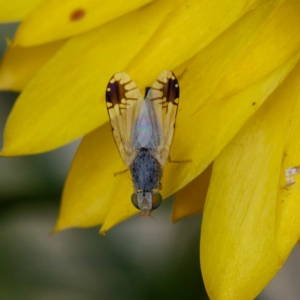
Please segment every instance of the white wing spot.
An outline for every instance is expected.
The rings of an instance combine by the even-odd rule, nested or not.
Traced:
[[[110,92],[112,90],[109,88],[107,88],[107,91]]]
[[[176,85],[174,86],[178,88],[178,84],[174,84]]]
[[[295,180],[293,176],[294,176],[300,173],[300,166],[293,166],[295,167],[291,167],[285,170],[286,180],[286,187],[290,186],[295,183]]]

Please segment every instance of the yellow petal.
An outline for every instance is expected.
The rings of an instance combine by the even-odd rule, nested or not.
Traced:
[[[202,171],[206,166],[204,164],[210,160],[215,158],[216,153],[212,141],[215,139],[219,143],[219,147],[229,139],[228,132],[228,128],[224,128],[224,120],[228,121],[228,115],[235,113],[234,118],[229,125],[233,125],[231,129],[231,134],[241,126],[242,119],[238,112],[242,109],[248,112],[249,105],[253,110],[252,105],[253,99],[263,102],[264,98],[267,97],[274,87],[274,80],[278,85],[278,78],[289,72],[298,57],[290,62],[282,69],[278,70],[262,81],[234,97],[228,101],[227,105],[223,105],[222,110],[217,111],[221,106],[219,101],[212,106],[208,106],[206,110],[201,111],[201,115],[197,114],[191,117],[184,122],[184,126],[180,129],[180,124],[177,128],[171,152],[171,157],[175,160],[181,160],[192,159],[193,161],[187,164],[176,164],[169,163],[164,168],[164,174],[161,193],[164,199],[168,197],[192,180],[196,175],[199,169]],[[120,222],[133,215],[136,211],[130,202],[130,196],[132,192],[132,188],[124,179],[119,181],[109,195],[111,204],[108,210],[102,227],[101,228],[101,233],[105,232]],[[218,127],[214,127],[208,121],[208,116],[211,116],[217,112],[217,117],[209,121],[213,122],[219,121]],[[204,135],[202,128],[208,128],[219,129],[219,132],[215,132]],[[192,128],[199,128],[205,140],[199,142],[200,138]],[[98,180],[106,180],[106,176],[99,173]],[[238,111],[237,108],[243,101],[247,102]],[[218,141],[217,133],[219,134],[221,141]],[[105,147],[105,151],[109,151],[110,147]],[[101,155],[105,155],[103,147]],[[188,140],[186,133],[189,132]],[[188,152],[189,157],[186,156]]]
[[[281,2],[283,1],[270,1],[260,5],[255,9],[245,15],[228,30],[226,31],[210,45],[185,64],[185,72],[180,82],[181,86],[181,99],[186,98],[189,100],[189,106],[193,108],[192,114],[199,109],[205,101],[214,101],[218,99],[233,95],[267,75],[272,71],[281,66],[292,56],[299,50],[299,39],[295,38],[295,34],[299,28],[297,10],[292,14],[291,23],[281,27],[282,23],[286,18]],[[278,30],[284,37],[279,41],[277,35]],[[269,58],[269,53],[271,47],[274,52],[271,60]],[[182,72],[183,65],[180,65],[180,72]],[[293,9],[293,5],[288,11],[289,12]],[[286,34],[288,29],[291,34]],[[255,65],[255,72],[252,71]],[[239,67],[243,63],[243,68]]]
[[[33,10],[21,24],[18,29],[13,44],[21,46],[31,46],[49,42],[68,37],[78,34],[99,26],[107,22],[142,6],[152,1],[150,0],[133,0],[129,1],[123,0],[108,1],[90,0],[75,0],[69,1],[49,0],[44,2]]]
[[[201,267],[206,289],[211,299],[254,299],[282,266],[276,249],[276,205],[279,180],[281,173],[281,165],[290,115],[296,98],[285,98],[285,89],[289,84],[288,78],[278,89],[249,121],[214,161],[214,166],[203,215],[200,250]]]
[[[183,74],[181,82],[181,96],[175,136],[171,151],[171,157],[177,160],[185,159],[188,152],[189,158],[193,160],[193,164],[176,166],[166,166],[165,175],[164,190],[166,197],[183,187],[203,171],[214,159],[222,149],[234,136],[247,120],[259,107],[291,70],[299,58],[295,53],[296,47],[300,50],[300,37],[297,33],[300,28],[300,8],[297,1],[285,1],[271,16],[266,17],[267,11],[263,6],[252,12],[232,28],[231,34],[227,32],[195,57],[187,67],[187,71]],[[270,47],[276,48],[278,53],[273,53],[274,61],[267,64],[261,63],[262,59],[261,52],[267,59]],[[255,69],[260,76],[254,83],[252,77],[243,73],[251,69],[251,65],[260,67]],[[234,83],[230,84],[228,79],[234,74],[244,90],[237,90]],[[246,56],[249,65],[239,68],[238,61],[244,61]],[[229,41],[233,47],[220,53],[218,49],[224,50]],[[278,25],[286,34],[278,41],[277,34],[282,35]],[[249,36],[251,40],[240,39],[242,33]],[[257,23],[264,26],[256,28],[253,26]],[[284,22],[289,12],[289,22]],[[281,51],[285,53],[285,63],[282,56]],[[270,36],[271,28],[273,28],[273,34]],[[281,62],[278,68],[277,60]],[[219,88],[224,92],[220,94]],[[208,70],[207,74],[201,73]],[[227,87],[222,83],[227,82]],[[171,176],[175,172],[177,176]],[[234,65],[234,70],[230,67]]]
[[[206,196],[209,184],[211,174],[212,170],[212,163],[208,168],[183,188],[176,193],[174,198],[173,205],[173,209],[171,219],[174,223],[175,222],[185,217],[200,213],[203,211]]]
[[[175,160],[193,159],[193,163],[185,164],[166,164],[164,172],[162,196],[166,198],[185,186],[203,171],[214,159],[222,149],[234,136],[246,121],[257,109],[290,71],[296,63],[298,56],[294,55],[292,45],[297,44],[300,49],[299,35],[295,35],[295,31],[299,25],[296,18],[291,18],[290,29],[283,21],[282,30],[287,30],[285,39],[277,41],[278,52],[284,46],[291,49],[291,52],[285,52],[286,62],[276,69],[276,56],[274,56],[274,65],[263,66],[262,70],[258,70],[263,78],[244,89],[226,98],[218,97],[210,98],[219,84],[234,72],[243,71],[238,69],[233,70],[229,68],[234,61],[241,60],[245,56],[251,55],[251,50],[258,40],[270,32],[269,28],[273,23],[268,22],[265,27],[261,26],[270,19],[268,6],[260,6],[239,22],[230,30],[201,52],[191,61],[187,71],[183,74],[180,82],[182,89],[175,136],[171,151],[171,157]],[[117,207],[110,206],[102,230],[106,230],[125,218],[133,212],[127,212],[128,205],[131,206],[129,197],[120,197],[120,193],[130,195],[133,190],[129,187],[122,187],[121,191],[116,188],[110,192],[110,201],[117,201]],[[261,50],[267,57],[269,44],[263,43]],[[259,59],[254,56],[252,63],[259,64]],[[110,149],[106,147],[99,155],[104,155]],[[98,181],[107,179],[99,173]],[[202,72],[202,68],[208,71],[207,78]],[[270,42],[276,39],[276,35],[272,34],[273,40],[268,37]],[[232,45],[229,52],[223,49],[229,49],[227,44]],[[199,111],[199,103],[204,104]],[[119,216],[114,212],[118,210]],[[219,49],[224,50],[220,54]],[[198,74],[202,75],[199,79]]]
[[[274,69],[279,67],[286,62],[288,58],[299,52],[299,40],[296,36],[300,27],[300,15],[299,2],[296,0],[287,0],[275,10],[273,15],[268,19],[264,25],[263,32],[257,36],[247,50],[248,53],[236,61],[235,64],[232,64],[227,77],[219,83],[213,96],[214,97],[225,96],[230,95],[239,91],[249,84],[256,83],[259,79],[268,74],[270,69]],[[272,1],[272,5],[280,3]],[[284,26],[283,22],[288,22]],[[286,30],[291,31],[287,34]]]
[[[277,203],[277,239],[277,249],[282,264],[286,260],[292,249],[297,242],[300,236],[300,185],[300,175],[294,175],[295,184],[285,187],[286,183],[285,170],[286,170],[292,167],[296,167],[300,165],[300,160],[299,156],[300,148],[299,132],[300,124],[300,62],[293,72],[287,79],[288,79],[282,94],[283,101],[290,101],[290,99],[295,99],[295,106],[289,120],[290,129],[286,133],[288,137],[286,146],[284,152],[281,174],[281,180],[279,188]]]
[[[21,91],[54,54],[58,51],[65,41],[58,41],[51,43],[47,44],[33,47],[9,47],[6,52],[0,66],[0,89],[2,90]]]
[[[23,18],[27,16],[30,11],[34,9],[37,5],[44,1],[44,0],[10,0],[11,1],[2,0],[1,3],[0,18],[0,22],[13,22],[22,20]]]
[[[147,71],[138,81],[139,85],[143,87],[154,81],[160,71],[164,69],[173,69],[196,54],[245,13],[249,10],[253,9],[253,6],[260,1],[254,0],[249,1],[245,0],[231,1],[233,0],[207,0],[203,1],[195,0],[187,0],[177,5],[169,14],[165,20],[164,24],[148,42],[134,59],[130,63],[126,69],[132,78],[138,78],[141,74],[145,73],[145,66]],[[175,34],[177,38],[169,38]],[[147,61],[147,67],[144,65]],[[156,62],[151,64],[148,62]]]
[[[121,180],[126,183],[126,175],[121,175],[114,177],[114,173],[124,169],[124,165],[120,158],[112,137],[110,124],[107,124],[85,136],[81,143],[77,152],[66,182],[64,189],[60,212],[55,231],[57,231],[71,227],[87,227],[101,224],[104,220],[110,204],[110,192],[116,182]]]
[[[164,16],[171,7],[170,2],[166,1],[160,2],[158,1],[137,12],[132,13],[94,30],[70,39],[30,82],[18,99],[9,117],[5,131],[3,155],[15,155],[35,153],[51,150],[65,144],[105,123],[108,119],[104,98],[105,88],[110,77],[115,73],[123,69],[127,63],[139,50],[161,23]],[[159,10],[162,6],[166,9]]]
[[[159,1],[142,10],[131,14],[85,34],[70,39],[57,54],[30,83],[18,100],[10,116],[6,129],[4,155],[16,155],[43,152],[65,144],[103,124],[107,119],[104,105],[100,103],[108,79],[114,73],[121,70],[142,47],[159,26],[167,13],[172,7],[173,2],[165,1]],[[244,33],[246,37],[253,35],[256,27],[249,21],[245,26],[249,31]],[[143,62],[144,70],[148,70],[149,65],[156,65],[158,75],[161,71],[161,63],[150,64],[147,59]],[[197,77],[198,70],[193,69],[197,73],[187,72],[189,81],[194,82]],[[219,76],[213,77],[207,76],[207,82],[218,83]],[[149,73],[145,71],[134,78],[138,82]],[[248,45],[248,40],[235,33],[235,40],[241,40]],[[222,69],[224,74],[224,63],[214,69],[214,76]],[[184,96],[196,95],[195,99],[199,99],[198,88],[197,93],[192,90],[189,94]],[[262,23],[266,20],[261,18],[257,21],[254,17],[254,21]],[[212,45],[213,50],[219,47],[217,42]],[[237,55],[242,47],[236,47],[240,50],[231,51]],[[199,53],[195,62],[197,66],[197,59],[203,56]],[[222,56],[213,57],[219,61]],[[192,105],[190,109],[195,110],[196,105]],[[183,90],[187,81],[182,84]],[[226,67],[230,65],[228,58]],[[95,64],[102,67],[95,68]],[[270,8],[263,10],[269,12]],[[262,14],[265,18],[267,13]],[[220,43],[224,44],[223,38]],[[189,69],[194,64],[190,64]]]

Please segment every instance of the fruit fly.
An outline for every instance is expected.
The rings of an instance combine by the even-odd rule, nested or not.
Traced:
[[[153,84],[151,88],[146,90],[146,95],[145,100],[138,88],[129,75],[124,72],[119,72],[112,76],[107,86],[106,93],[106,101],[108,113],[111,123],[113,136],[121,157],[131,174],[134,190],[131,199],[134,206],[141,211],[142,215],[150,215],[152,210],[156,209],[162,202],[162,197],[159,192],[162,186],[161,182],[164,166],[169,159],[169,155],[174,133],[176,116],[178,108],[179,96],[179,85],[175,75],[170,71],[166,70],[161,73]]]

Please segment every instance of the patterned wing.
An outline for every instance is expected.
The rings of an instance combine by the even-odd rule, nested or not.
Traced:
[[[136,148],[133,142],[133,136],[132,138],[134,124],[136,123],[136,119],[140,114],[143,102],[143,98],[139,90],[128,74],[120,72],[112,76],[107,86],[106,93],[106,100],[107,108],[111,123],[114,139],[122,159],[129,168],[136,153]]]
[[[153,84],[146,97],[145,102],[148,108],[151,123],[152,131],[151,143],[149,148],[153,148],[153,152],[160,163],[163,167],[169,157],[170,149],[174,134],[176,117],[179,101],[179,85],[176,76],[171,71],[165,70],[159,76]]]

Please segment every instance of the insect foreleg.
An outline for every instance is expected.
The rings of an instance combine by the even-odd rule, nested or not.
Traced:
[[[121,174],[125,173],[129,170],[127,169],[125,169],[125,170],[117,172],[114,173],[114,177]]]
[[[168,162],[171,163],[188,163],[192,162],[192,159],[177,161],[179,160],[172,160],[169,154],[168,158]]]

